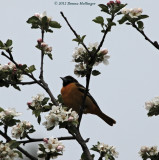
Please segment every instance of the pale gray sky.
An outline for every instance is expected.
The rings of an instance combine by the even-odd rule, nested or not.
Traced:
[[[92,115],[85,115],[82,120],[81,128],[81,132],[84,138],[90,138],[88,145],[90,147],[98,141],[103,142],[110,145],[114,145],[119,153],[119,160],[132,160],[141,159],[138,154],[140,147],[144,145],[159,145],[158,140],[159,131],[158,126],[159,117],[148,118],[146,110],[144,108],[144,103],[155,96],[159,96],[159,75],[157,71],[159,67],[159,51],[150,44],[134,29],[129,26],[123,25],[117,25],[117,27],[113,27],[112,31],[108,36],[102,48],[108,48],[111,57],[108,66],[102,64],[98,67],[102,74],[97,77],[92,77],[90,87],[90,92],[96,100],[103,112],[113,117],[118,122],[114,127],[110,127],[97,117]],[[106,14],[101,13],[100,9],[97,5],[101,3],[107,3],[107,1],[101,0],[88,0],[80,2],[91,2],[96,3],[94,6],[81,6],[55,5],[55,0],[26,0],[16,0],[12,1],[8,0],[1,0],[0,12],[1,18],[0,33],[2,42],[8,39],[13,39],[13,54],[16,60],[20,63],[26,63],[29,65],[35,64],[38,70],[40,62],[40,52],[35,47],[37,38],[40,38],[40,30],[31,30],[26,20],[37,12],[47,11],[48,15],[53,17],[53,19],[59,22],[63,27],[59,30],[54,28],[54,34],[45,34],[45,42],[53,47],[53,56],[54,60],[52,62],[47,56],[45,59],[45,71],[44,69],[45,78],[55,96],[59,95],[62,84],[59,76],[73,75],[74,65],[71,61],[74,48],[77,47],[77,43],[71,41],[75,37],[61,16],[59,11],[63,12],[79,35],[87,35],[85,41],[86,45],[90,42],[99,42],[102,36],[99,25],[95,23],[91,20],[100,15],[106,16]],[[46,93],[37,85],[21,87],[22,92],[9,88],[1,88],[0,97],[0,106],[6,108],[11,107],[15,107],[17,111],[22,112],[21,119],[28,120],[35,125],[36,133],[32,135],[33,137],[66,136],[68,135],[66,131],[57,127],[54,130],[47,133],[44,127],[38,125],[35,118],[27,108],[26,103],[31,100],[32,96],[38,93]],[[158,21],[159,9],[158,11],[159,0],[150,1],[146,0],[124,0],[123,3],[128,3],[128,8],[140,7],[143,8],[144,14],[148,14],[151,18],[144,20],[145,26],[145,31],[149,37],[153,40],[159,39],[158,34],[159,25]],[[63,156],[58,158],[58,160],[76,160],[80,159],[81,149],[79,145],[74,141],[64,141],[66,148]],[[5,58],[0,57],[0,63],[4,64],[8,62]],[[68,0],[62,1],[56,0],[60,2],[79,2],[79,1]],[[77,79],[85,86],[84,78]],[[28,144],[27,147],[33,146]]]

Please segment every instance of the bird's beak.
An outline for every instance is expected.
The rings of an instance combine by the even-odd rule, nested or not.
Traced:
[[[63,77],[60,77],[64,82],[65,78]]]

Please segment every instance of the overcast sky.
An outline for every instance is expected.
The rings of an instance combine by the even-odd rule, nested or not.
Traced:
[[[159,64],[159,51],[149,43],[134,29],[129,26],[123,25],[117,25],[107,37],[102,48],[106,48],[109,50],[110,58],[108,67],[102,64],[98,67],[102,74],[100,76],[91,78],[90,88],[90,92],[96,100],[103,112],[114,118],[117,122],[116,126],[111,127],[106,124],[99,117],[92,115],[85,115],[82,120],[81,129],[81,133],[84,138],[90,138],[88,145],[90,147],[98,141],[115,146],[119,154],[118,160],[132,160],[141,159],[138,154],[141,146],[145,145],[150,146],[155,145],[159,145],[158,139],[159,131],[158,127],[159,117],[147,117],[147,112],[144,108],[144,102],[150,100],[155,96],[159,96],[159,76],[158,72]],[[102,35],[100,25],[96,24],[91,20],[100,15],[107,17],[106,14],[101,13],[98,4],[109,2],[104,0],[87,0],[82,2],[91,2],[96,4],[92,6],[68,5],[55,5],[55,0],[16,0],[12,1],[8,0],[0,0],[0,16],[1,20],[0,31],[0,40],[5,41],[12,38],[13,42],[13,55],[17,62],[30,65],[35,64],[37,69],[35,73],[38,78],[40,59],[40,52],[35,47],[37,38],[40,38],[40,30],[32,30],[26,22],[26,20],[37,12],[41,13],[45,11],[63,26],[60,30],[54,28],[54,34],[45,34],[45,42],[53,47],[53,56],[54,60],[52,61],[46,56],[44,70],[45,79],[52,91],[55,97],[59,94],[62,86],[61,76],[71,75],[77,78],[73,73],[75,63],[71,62],[74,48],[77,47],[77,43],[72,42],[74,35],[60,15],[60,11],[63,11],[71,24],[78,34],[83,35],[87,35],[84,43],[95,42],[100,42]],[[26,103],[32,99],[30,98],[38,93],[44,93],[47,97],[47,94],[37,85],[21,87],[21,92],[11,88],[0,88],[0,106],[6,108],[15,107],[17,111],[24,113],[21,117],[22,120],[28,120],[35,125],[36,133],[31,136],[34,137],[67,136],[68,134],[66,130],[55,128],[53,131],[47,132],[44,126],[39,126],[36,121],[30,110],[28,112]],[[159,39],[158,32],[159,25],[158,21],[159,9],[158,11],[159,1],[157,0],[150,1],[146,0],[124,0],[123,2],[128,4],[128,8],[140,7],[143,8],[144,14],[148,14],[151,18],[144,20],[146,34],[153,40]],[[64,141],[66,148],[63,156],[58,158],[58,160],[79,160],[82,152],[80,146],[74,141]],[[2,55],[0,58],[0,64],[9,63]],[[85,85],[85,78],[78,78],[79,82]],[[57,2],[80,2],[80,1],[69,0],[61,1],[57,0]],[[31,144],[25,145],[29,148]]]

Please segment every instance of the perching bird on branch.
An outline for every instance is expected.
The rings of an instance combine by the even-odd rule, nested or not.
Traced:
[[[76,79],[71,76],[67,76],[65,77],[61,77],[61,78],[63,81],[63,86],[61,90],[61,93],[64,104],[66,106],[73,109],[74,110],[78,113],[80,112],[80,108],[82,104],[85,90],[87,89],[79,83]],[[116,123],[116,121],[105,114],[101,111],[97,103],[94,99],[88,91],[85,102],[85,107],[83,112],[86,114],[88,113],[97,115],[98,116],[102,119],[108,124],[111,126]]]

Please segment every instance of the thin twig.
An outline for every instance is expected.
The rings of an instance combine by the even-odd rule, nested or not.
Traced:
[[[143,35],[146,40],[152,44],[155,48],[159,49],[159,45],[157,41],[154,41],[154,43],[151,39],[150,41],[150,37],[149,39],[146,34],[145,34],[143,30],[141,30],[137,27],[135,23],[133,23],[132,26],[139,32]]]
[[[38,83],[34,81],[28,82],[15,82],[9,81],[5,81],[5,83],[13,85],[17,84],[20,85],[29,85],[36,84]],[[39,82],[40,82],[40,81],[39,80]]]
[[[60,12],[62,16],[68,25],[69,27],[72,31],[73,32],[77,39],[79,39],[79,36],[76,32],[72,27],[65,16],[64,16],[63,12]],[[81,43],[88,53],[90,53],[90,52],[84,43],[85,42],[81,42]]]
[[[38,160],[36,158],[31,155],[26,151],[19,146],[16,148],[24,154],[24,155],[32,160]],[[3,133],[0,129],[0,135],[4,137],[7,141],[8,142],[12,140],[6,133]]]
[[[43,72],[44,58],[44,52],[42,48],[41,53],[41,61],[40,74],[39,78],[42,80],[43,78]],[[42,38],[42,43],[44,40],[44,30],[41,30]]]
[[[43,138],[33,139],[35,138],[29,138],[29,140],[17,141],[18,143],[25,144],[35,142],[40,142],[44,140]],[[75,138],[71,136],[67,136],[69,137],[57,137],[58,140],[74,140]],[[47,139],[49,139],[48,137]]]

